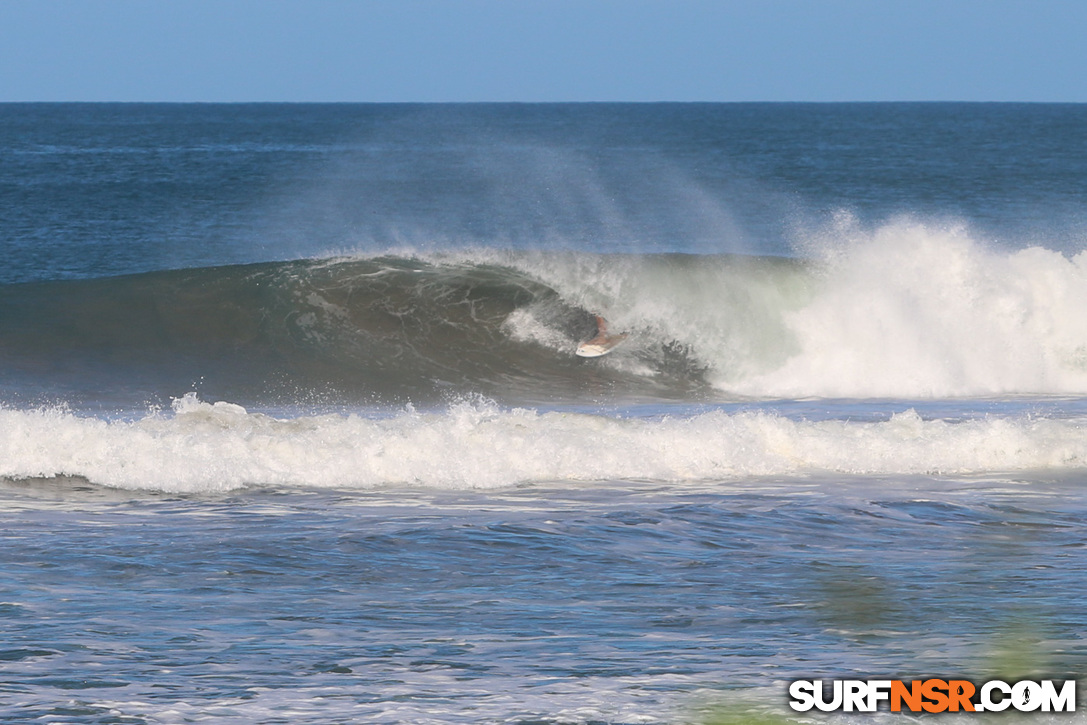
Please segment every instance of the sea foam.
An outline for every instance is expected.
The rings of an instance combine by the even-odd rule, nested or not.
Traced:
[[[785,316],[800,351],[779,368],[739,383],[738,389],[770,395],[940,397],[1018,393],[1087,393],[1087,262],[1087,252],[1071,257],[1038,247],[1007,251],[979,242],[965,228],[937,228],[903,220],[866,233],[846,224],[821,251],[823,266],[812,301]]]
[[[1087,420],[994,416],[963,420],[924,419],[910,408],[877,422],[795,420],[773,412],[714,410],[686,417],[625,418],[579,413],[500,408],[487,402],[460,403],[441,411],[421,412],[409,409],[391,417],[377,418],[339,414],[280,419],[225,402],[205,403],[192,394],[176,400],[172,414],[152,413],[139,420],[107,420],[78,416],[62,410],[0,411],[0,475],[8,480],[75,475],[105,486],[185,492],[227,490],[249,486],[297,486],[355,488],[410,485],[444,489],[491,488],[536,482],[646,480],[673,483],[723,481],[749,476],[800,475],[823,472],[847,474],[978,474],[992,471],[1081,468],[1087,464]]]

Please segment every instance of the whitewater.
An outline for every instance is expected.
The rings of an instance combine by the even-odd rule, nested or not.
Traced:
[[[788,681],[800,678],[1076,678],[1084,670],[1087,590],[1087,280],[1085,108],[1073,104],[221,105],[0,104],[0,432],[0,718],[15,722],[701,723],[798,720],[785,704]],[[603,359],[578,359],[575,346],[595,334],[597,314],[628,338]]]
[[[1084,417],[1053,419],[1031,415],[924,420],[912,407],[883,421],[797,420],[771,412],[709,412],[687,416],[619,417],[522,409],[503,410],[491,403],[459,403],[442,412],[422,413],[412,410],[378,420],[353,414],[276,418],[224,402],[204,403],[191,393],[175,401],[172,414],[155,413],[137,421],[105,421],[56,410],[0,411],[5,436],[0,443],[1,475],[14,480],[74,475],[105,486],[178,492],[214,492],[249,486],[299,486],[353,488],[405,485],[444,489],[493,488],[534,482],[640,480],[674,483],[734,480],[752,476],[820,474],[980,474],[996,472],[1082,469],[1087,461]]]

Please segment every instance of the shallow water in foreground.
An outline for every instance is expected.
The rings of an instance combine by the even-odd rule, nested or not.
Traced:
[[[4,485],[0,620],[6,636],[0,671],[6,693],[0,715],[11,720],[61,722],[387,722],[677,722],[707,702],[728,701],[735,688],[752,688],[762,706],[783,710],[786,680],[809,676],[991,675],[1010,636],[1050,674],[1079,672],[1087,659],[1082,602],[1087,594],[1087,500],[1079,476],[1046,475],[955,477],[810,476],[711,482],[687,486],[628,481],[530,486],[486,492],[385,489],[374,491],[250,490],[216,496],[121,492],[64,479]]]

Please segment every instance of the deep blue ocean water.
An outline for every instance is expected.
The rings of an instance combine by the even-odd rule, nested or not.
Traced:
[[[788,716],[786,682],[796,678],[1079,677],[1087,660],[1087,105],[939,104],[208,105],[0,104],[0,720],[57,723],[629,723],[744,722],[749,711]],[[573,349],[596,332],[595,314],[629,337],[607,357],[585,361]]]

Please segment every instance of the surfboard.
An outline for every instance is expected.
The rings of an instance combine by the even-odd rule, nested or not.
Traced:
[[[585,342],[580,343],[574,353],[578,356],[588,358],[600,357],[607,354],[620,344],[627,338],[627,334],[620,334],[616,335],[599,336]]]

